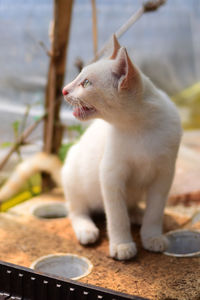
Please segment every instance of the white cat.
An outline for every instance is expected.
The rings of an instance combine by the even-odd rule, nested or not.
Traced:
[[[110,59],[103,59],[85,67],[75,80],[64,87],[63,92],[65,98],[74,108],[73,115],[82,121],[94,118],[98,118],[88,129],[77,144],[71,148],[62,170],[62,183],[69,206],[69,214],[77,239],[84,245],[96,242],[100,233],[90,216],[91,211],[104,210],[106,215],[111,257],[121,260],[125,260],[135,256],[137,251],[136,246],[133,240],[130,227],[130,219],[128,210],[133,211],[140,199],[146,199],[146,208],[141,229],[141,236],[143,247],[149,251],[163,252],[167,245],[167,240],[162,234],[162,219],[165,204],[173,178],[176,159],[182,133],[178,111],[167,95],[157,88],[153,84],[131,61],[125,48],[121,48],[114,36],[114,51]]]
[[[90,216],[91,212],[104,210],[106,215],[111,257],[121,260],[125,260],[135,256],[137,251],[136,246],[133,240],[130,227],[130,219],[136,223],[138,216],[133,213],[137,211],[137,204],[142,199],[146,199],[146,208],[142,223],[141,232],[142,243],[145,249],[158,252],[164,251],[167,245],[167,240],[162,234],[162,220],[165,204],[173,178],[176,159],[182,133],[179,116],[175,106],[164,92],[155,87],[151,81],[132,63],[125,48],[121,48],[118,42],[114,36],[114,48],[112,56],[108,59],[103,59],[84,68],[75,80],[64,87],[63,92],[65,98],[74,108],[73,115],[81,121],[97,118],[87,130],[78,143],[70,149],[62,171],[62,184],[69,207],[69,216],[78,240],[84,245],[96,242],[100,233]],[[11,196],[15,192],[17,192],[25,180],[35,172],[44,171],[51,173],[56,183],[61,184],[60,172],[61,164],[57,157],[43,153],[40,153],[20,164],[5,186],[0,191],[0,201]]]

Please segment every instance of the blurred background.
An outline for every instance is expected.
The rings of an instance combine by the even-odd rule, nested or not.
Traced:
[[[200,26],[200,0],[168,0],[158,11],[144,14],[119,40],[121,44],[127,48],[130,55],[135,63],[140,66],[144,73],[149,76],[156,85],[166,91],[176,102],[179,107],[184,129],[200,128],[200,36],[199,32]],[[10,141],[14,138],[14,132],[11,124],[22,117],[26,110],[27,104],[32,106],[28,122],[33,122],[32,118],[41,115],[43,110],[44,94],[47,77],[49,58],[40,44],[42,42],[48,50],[50,44],[48,32],[53,12],[53,0],[0,0],[0,125],[0,144]],[[76,0],[74,4],[67,60],[66,83],[73,79],[79,73],[75,63],[78,57],[86,64],[93,56],[91,6],[91,0]],[[139,0],[97,0],[98,34],[98,43],[99,49],[109,38],[143,3]],[[62,111],[62,117],[66,123],[73,122],[73,118],[64,104]],[[42,131],[40,126],[33,134],[33,139],[39,144],[42,137]]]

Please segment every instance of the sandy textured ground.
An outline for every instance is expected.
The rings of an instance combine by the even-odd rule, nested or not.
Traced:
[[[93,284],[99,286],[108,288],[134,295],[142,296],[151,299],[176,300],[174,299],[187,300],[195,300],[200,299],[200,258],[178,258],[170,257],[160,254],[151,253],[142,249],[139,234],[139,227],[133,228],[133,234],[138,246],[138,256],[129,262],[121,262],[112,260],[108,255],[108,242],[105,227],[105,220],[101,219],[96,219],[98,225],[101,229],[101,235],[100,240],[96,245],[89,247],[84,247],[79,245],[75,237],[68,218],[47,220],[43,219],[38,219],[30,215],[30,208],[31,206],[47,202],[52,199],[57,200],[62,200],[60,198],[45,196],[27,202],[13,209],[8,213],[2,213],[0,217],[0,259],[9,262],[29,267],[32,262],[41,256],[60,252],[69,253],[75,253],[86,257],[91,260],[94,266],[92,273],[86,277],[81,279],[82,282]],[[182,215],[169,214],[165,218],[165,231],[181,227],[189,218]],[[194,225],[200,229],[200,224]]]

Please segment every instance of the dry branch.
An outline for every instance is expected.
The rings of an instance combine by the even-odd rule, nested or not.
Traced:
[[[147,2],[143,4],[144,10],[145,12],[149,12],[157,10],[160,6],[166,3],[166,0],[156,0],[154,1],[147,1]]]
[[[148,1],[144,3],[143,3],[142,7],[140,7],[126,22],[114,33],[118,39],[120,37],[146,12],[154,11],[156,10],[167,1],[165,0],[157,0],[153,1]],[[88,63],[90,63],[94,62],[102,56],[109,46],[110,45],[111,37],[98,52],[94,58]]]
[[[74,64],[78,71],[80,73],[84,66],[84,62],[83,61],[80,57],[77,57],[74,63]]]
[[[25,141],[27,138],[34,130],[40,123],[44,118],[46,116],[42,116],[34,123],[30,126],[22,133],[6,155],[0,164],[0,169],[2,169],[9,159],[13,153],[14,152],[21,146],[25,143]]]

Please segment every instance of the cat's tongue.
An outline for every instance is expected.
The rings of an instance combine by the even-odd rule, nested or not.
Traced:
[[[81,109],[78,107],[77,107],[73,110],[73,114],[75,117],[79,117],[81,114]]]
[[[74,109],[73,114],[75,117],[79,117],[83,116],[83,114],[89,111],[90,111],[90,109],[86,107],[81,107],[83,108],[77,107],[75,108]]]

